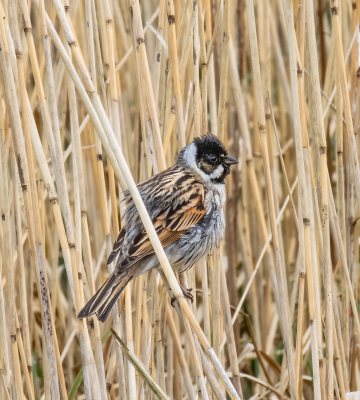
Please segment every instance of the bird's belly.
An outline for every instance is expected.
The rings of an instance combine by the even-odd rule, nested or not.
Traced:
[[[204,256],[208,254],[211,250],[220,245],[220,241],[222,238],[225,227],[225,220],[222,210],[219,210],[219,212],[215,211],[204,217],[199,224],[193,227],[166,251],[168,257],[173,269],[178,272],[181,273],[192,267],[192,266]]]

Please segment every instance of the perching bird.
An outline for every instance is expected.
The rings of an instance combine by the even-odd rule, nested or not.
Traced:
[[[229,156],[227,150],[217,137],[207,134],[203,136],[195,138],[193,142],[181,150],[175,165],[139,184],[138,188],[173,271],[181,273],[192,267],[198,260],[220,244],[225,226],[223,207],[225,200],[225,180],[229,173],[232,165],[239,161]],[[108,264],[116,259],[115,270],[99,290],[89,301],[79,313],[78,318],[83,318],[96,314],[99,321],[104,322],[108,317],[112,308],[127,284],[133,279],[155,267],[160,268],[160,264],[129,192],[125,190],[124,197],[127,208],[123,218],[123,226],[114,244],[112,252],[107,260]],[[182,288],[185,296],[191,299],[190,289]]]

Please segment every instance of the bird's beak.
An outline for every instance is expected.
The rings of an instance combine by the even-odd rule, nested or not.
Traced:
[[[227,165],[230,165],[239,163],[239,161],[234,158],[230,156],[228,156],[224,159],[224,163]]]

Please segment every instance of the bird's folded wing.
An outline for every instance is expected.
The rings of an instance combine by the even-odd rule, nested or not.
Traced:
[[[192,185],[188,191],[184,192],[164,210],[161,210],[157,217],[153,219],[154,227],[164,249],[176,241],[193,226],[197,224],[202,219],[206,212],[204,204],[204,189],[202,185]],[[135,238],[129,248],[127,256],[122,262],[120,268],[126,268],[143,258],[154,253],[154,249],[144,228]],[[108,261],[114,259],[121,246],[124,239],[123,229],[114,245],[114,249],[110,256]]]
[[[174,210],[170,208],[158,217],[154,225],[163,248],[168,246],[176,241],[190,228],[199,222],[206,212],[205,208],[201,199],[201,195],[191,199],[191,204],[184,203],[180,205]],[[137,260],[146,256],[154,253],[152,245],[145,229],[143,229],[137,237],[136,237],[129,250],[129,257],[135,257]]]
[[[121,230],[117,238],[114,243],[112,252],[110,254],[107,260],[107,263],[108,265],[115,259],[119,252],[123,244],[126,231],[125,229],[121,229]]]

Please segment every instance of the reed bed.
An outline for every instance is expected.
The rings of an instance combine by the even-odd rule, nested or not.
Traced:
[[[0,399],[104,400],[111,399],[237,399],[346,400],[348,393],[360,391],[359,260],[360,168],[359,164],[360,80],[359,1],[170,0],[0,0],[0,8],[0,366]],[[206,131],[221,138],[232,156],[240,160],[226,182],[226,231],[221,246],[180,277],[173,273],[135,185],[172,165],[181,149]],[[75,316],[116,267],[105,263],[121,226],[123,190],[129,189],[163,269],[142,275],[128,285],[104,325],[93,318],[78,320]],[[194,302],[185,299],[178,283],[193,288]]]

